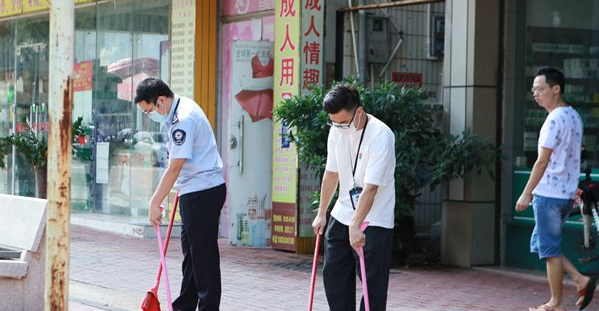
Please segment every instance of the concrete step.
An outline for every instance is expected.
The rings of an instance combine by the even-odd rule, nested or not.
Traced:
[[[143,238],[155,238],[156,236],[154,227],[148,222],[147,218],[133,217],[92,213],[71,213],[71,224],[85,227],[97,230]],[[171,237],[181,237],[181,223],[176,221],[173,226]],[[164,219],[161,226],[161,232],[164,238],[166,234],[168,226],[168,220]]]

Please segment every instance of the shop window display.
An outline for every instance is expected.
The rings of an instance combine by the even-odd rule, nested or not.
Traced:
[[[122,1],[115,5],[111,3],[97,5],[96,54],[93,61],[94,73],[94,86],[92,94],[93,145],[92,152],[96,156],[89,166],[92,174],[91,192],[93,198],[88,206],[92,211],[145,217],[147,213],[147,203],[150,199],[166,164],[165,139],[158,124],[152,122],[131,103],[137,82],[148,76],[160,76],[161,72],[160,61],[161,43],[168,40],[168,1]]]
[[[165,137],[158,124],[154,123],[132,104],[136,83],[147,76],[167,76],[168,50],[169,20],[170,0],[125,0],[112,3],[103,3],[75,9],[75,56],[73,86],[73,123],[81,117],[80,135],[73,143],[72,182],[72,210],[145,217],[147,213],[147,204],[166,165]],[[15,131],[33,129],[43,134],[47,131],[48,89],[48,51],[49,23],[47,13],[36,16],[19,17],[5,21],[0,20],[0,136],[6,136]],[[9,154],[7,170],[0,170],[0,192],[33,196],[33,173],[18,169],[24,165],[17,155],[14,166]],[[15,176],[13,184],[12,170]]]
[[[590,153],[591,157],[588,164],[596,167],[599,163],[599,145],[597,139],[599,135],[599,79],[599,21],[595,18],[599,12],[599,0],[583,0],[574,5],[569,3],[555,0],[549,1],[530,0],[527,2],[525,67],[526,85],[525,90],[529,90],[532,84],[536,70],[542,66],[550,66],[560,68],[564,73],[566,81],[563,97],[565,101],[576,109],[583,119],[584,129],[583,144]],[[523,132],[517,134],[522,135],[522,152],[518,154],[515,161],[516,167],[531,168],[537,156],[537,144],[539,131],[547,115],[546,111],[538,106],[533,97],[532,93],[528,91],[525,96],[522,113]]]

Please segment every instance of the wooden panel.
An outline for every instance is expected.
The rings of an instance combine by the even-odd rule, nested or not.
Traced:
[[[211,120],[215,120],[216,116],[216,95],[217,89],[216,85],[217,75],[217,31],[218,19],[217,21],[218,13],[218,5],[217,1],[211,1],[210,4],[210,24],[209,22],[211,36],[210,37],[208,46],[209,46],[210,58],[208,71],[212,78],[208,80],[208,89],[212,90],[209,94],[208,101],[213,104],[213,108],[210,113]],[[216,122],[212,121],[213,126],[216,127]]]
[[[296,240],[296,253],[301,254],[313,254],[314,252],[315,245],[316,239],[315,237],[297,237]],[[322,237],[321,239],[321,243],[324,243]],[[322,250],[322,246],[321,244],[321,248]]]
[[[216,87],[217,39],[217,10],[218,4],[216,0],[209,0],[196,3],[196,33],[195,56],[195,69],[196,75],[194,83],[194,98],[202,108],[206,114],[213,128],[215,128],[216,106]]]

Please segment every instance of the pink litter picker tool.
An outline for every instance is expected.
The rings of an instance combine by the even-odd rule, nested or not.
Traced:
[[[159,225],[155,225],[156,232],[157,236],[157,238],[160,254],[160,259],[162,270],[162,271],[164,278],[165,288],[167,299],[168,309],[169,311],[173,311],[172,306],[172,301],[169,282],[167,269],[164,250],[162,239],[161,231]]]
[[[370,311],[367,283],[367,276],[366,272],[363,247],[359,247],[358,251],[360,263],[361,275],[363,294],[364,301],[365,311]],[[363,232],[368,227],[369,223],[367,222],[363,222],[360,226],[360,230]]]
[[[141,304],[141,311],[161,311],[160,307],[160,303],[158,299],[158,290],[163,269],[162,259],[157,273],[155,285],[147,291],[146,295],[144,299]],[[162,255],[166,256],[171,234],[174,221],[178,204],[178,194],[175,198],[169,221],[169,225],[166,236],[164,244],[164,248],[160,250]],[[161,243],[161,235],[158,229],[157,231],[157,236]],[[169,296],[171,291],[168,291]]]
[[[310,287],[308,311],[312,311],[313,302],[315,285],[315,280],[317,271],[318,263],[319,251],[321,236],[320,234],[317,234],[314,253],[313,263],[312,270]]]

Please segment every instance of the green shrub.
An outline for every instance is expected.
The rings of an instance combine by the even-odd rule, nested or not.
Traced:
[[[355,86],[360,92],[362,106],[370,114],[387,124],[393,130],[396,140],[396,168],[395,172],[396,194],[396,214],[411,214],[416,198],[420,195],[419,191],[426,186],[435,187],[444,181],[463,177],[468,172],[487,172],[492,178],[494,165],[498,158],[497,148],[487,139],[481,138],[467,131],[458,136],[447,135],[435,123],[435,115],[440,113],[440,107],[423,103],[427,97],[421,90],[403,87],[393,83],[382,84],[371,91],[355,81],[344,81]],[[318,179],[322,176],[326,163],[328,127],[328,115],[322,108],[322,102],[328,90],[321,86],[315,86],[310,95],[292,97],[284,101],[272,111],[276,119],[286,123],[289,127],[288,138],[298,146],[300,161],[316,167]]]

